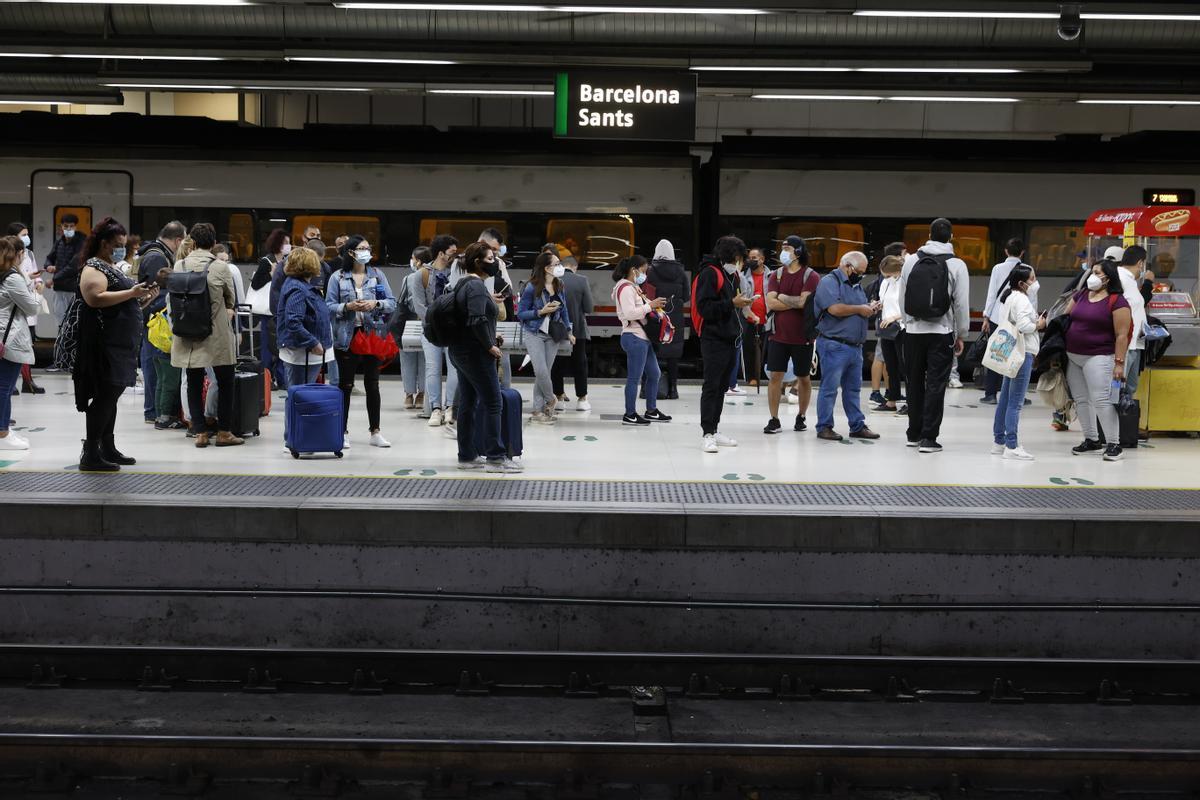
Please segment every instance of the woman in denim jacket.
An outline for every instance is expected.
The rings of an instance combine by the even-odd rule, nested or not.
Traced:
[[[344,395],[344,426],[348,443],[348,415],[356,374],[361,367],[364,375],[371,447],[391,447],[380,431],[380,408],[379,374],[382,366],[377,356],[352,352],[352,342],[357,333],[389,337],[388,321],[397,304],[384,273],[369,265],[372,258],[370,243],[362,236],[356,235],[349,238],[343,247],[341,268],[331,275],[326,291],[326,300],[333,323],[334,347],[340,375],[340,386]]]
[[[551,424],[555,423],[554,410],[557,402],[552,383],[552,369],[560,341],[566,338],[574,345],[575,340],[567,308],[564,286],[560,278],[566,272],[555,253],[544,252],[536,258],[529,282],[523,288],[516,315],[522,324],[527,351],[533,365],[535,376],[532,422]]]

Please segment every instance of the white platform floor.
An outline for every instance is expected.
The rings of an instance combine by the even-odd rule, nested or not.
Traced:
[[[831,443],[815,439],[815,398],[808,415],[810,430],[801,434],[790,430],[796,406],[780,408],[785,433],[771,437],[761,433],[768,416],[765,391],[727,399],[721,429],[741,444],[714,455],[701,453],[697,385],[681,386],[682,400],[660,403],[675,421],[646,428],[623,427],[618,420],[623,409],[622,386],[610,380],[595,380],[591,389],[592,412],[564,411],[557,426],[525,424],[525,478],[645,481],[757,481],[815,483],[1019,486],[1037,487],[1066,486],[1200,488],[1200,439],[1158,437],[1117,463],[1070,455],[1070,448],[1082,439],[1076,422],[1066,434],[1050,430],[1048,410],[1037,400],[1022,413],[1022,444],[1038,458],[1030,463],[1013,462],[989,455],[993,406],[978,405],[981,393],[973,388],[948,391],[941,453],[922,455],[905,445],[905,418],[868,411],[868,424],[883,437],[875,442]],[[196,449],[181,431],[159,431],[142,422],[142,397],[130,391],[122,398],[117,429],[118,447],[139,461],[125,471],[161,473],[431,477],[483,477],[456,471],[456,444],[403,408],[403,391],[398,379],[385,379],[383,386],[383,431],[394,446],[385,450],[367,446],[365,397],[355,396],[351,408],[352,447],[340,461],[331,457],[295,460],[282,448],[283,403],[277,394],[272,415],[260,420],[262,435],[241,447]],[[74,410],[69,377],[38,374],[47,394],[13,397],[14,428],[33,445],[28,452],[0,451],[0,469],[17,472],[76,469],[84,418]],[[515,384],[528,402],[533,390],[528,380]],[[835,419],[841,434],[847,429],[839,406]]]

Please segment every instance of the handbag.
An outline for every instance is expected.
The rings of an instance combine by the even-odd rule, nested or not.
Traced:
[[[148,339],[152,346],[164,353],[171,353],[173,338],[170,325],[164,312],[159,310],[153,314],[147,323]]]
[[[899,322],[895,322],[887,326],[878,328],[877,334],[879,339],[890,341],[895,341],[898,337],[902,330],[901,326]]]
[[[988,341],[986,337],[981,336],[974,340],[971,344],[964,352],[959,361],[960,368],[965,367],[972,369],[981,366]]]
[[[372,356],[377,358],[380,362],[381,368],[395,359],[400,349],[391,335],[384,335],[378,332],[359,329],[354,334],[349,345],[349,352],[357,355]]]
[[[986,345],[981,362],[981,366],[1009,378],[1015,378],[1025,364],[1025,348],[1024,337],[1011,321],[1006,303],[1004,317],[986,341]]]
[[[260,316],[271,316],[270,303],[270,293],[271,285],[269,282],[256,289],[252,288],[246,292],[245,301],[245,305],[250,305],[253,313]]]
[[[3,338],[0,338],[0,358],[3,358],[6,351],[6,343],[15,318],[18,310],[15,304],[11,308],[8,322],[5,328]]]

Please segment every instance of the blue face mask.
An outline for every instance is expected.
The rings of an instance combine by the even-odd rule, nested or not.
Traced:
[[[507,248],[504,244],[500,245],[498,255],[501,257],[505,256],[507,252]]]
[[[634,281],[638,285],[644,284],[647,279],[647,274],[643,272],[639,272],[635,277]]]
[[[117,247],[113,249],[112,254],[114,261],[122,261],[126,257],[127,251],[127,247]]]
[[[23,235],[19,238],[25,246],[29,247],[31,243],[31,238],[27,235]]]
[[[371,251],[357,250],[354,253],[354,257],[357,262],[361,264],[366,264],[370,262],[371,258]]]

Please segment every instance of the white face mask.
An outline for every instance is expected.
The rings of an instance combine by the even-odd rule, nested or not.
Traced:
[[[1029,292],[1037,291],[1040,286],[1040,282],[1035,280],[1034,282],[1028,285],[1026,291]]]
[[[74,237],[76,232],[74,228],[70,229],[63,229],[63,238],[70,239]]]
[[[507,246],[502,244],[499,248],[498,255],[501,257],[505,256],[507,252]]]
[[[25,246],[28,247],[30,246],[31,242],[29,235],[23,235],[19,238]]]
[[[1098,291],[1102,285],[1102,280],[1100,276],[1094,273],[1087,278],[1087,288],[1091,291]]]
[[[794,258],[793,253],[789,250],[783,250],[780,255],[780,262],[785,266],[790,265]]]
[[[736,264],[724,264],[723,267],[726,272],[731,275],[737,272],[738,268]]]
[[[635,275],[634,282],[638,285],[644,284],[647,279],[647,274],[643,272],[640,272]]]
[[[285,257],[289,255],[292,249],[291,243],[287,244],[284,244],[281,249],[281,255]]]
[[[565,273],[565,268],[560,264],[553,267],[552,272],[553,276],[557,278],[561,278]]]

